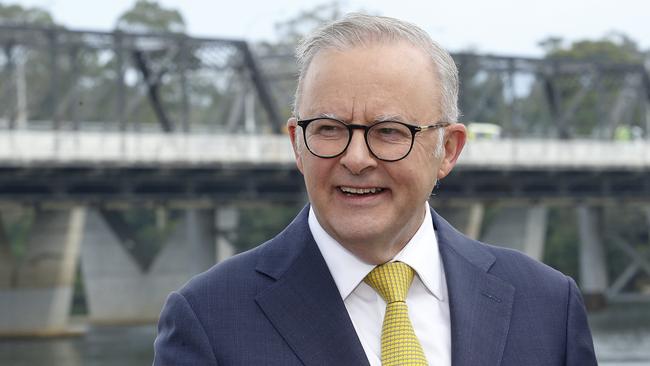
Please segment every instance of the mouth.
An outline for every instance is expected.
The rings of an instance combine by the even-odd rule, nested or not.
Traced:
[[[375,195],[381,193],[385,188],[377,187],[359,188],[355,187],[339,186],[338,189],[344,194],[348,196],[366,196]]]

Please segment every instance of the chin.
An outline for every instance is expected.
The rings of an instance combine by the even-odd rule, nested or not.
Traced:
[[[386,226],[377,221],[370,218],[355,216],[342,215],[331,221],[332,227],[336,234],[339,241],[344,241],[348,243],[359,243],[366,242],[370,240],[376,240],[377,237],[383,237],[382,232],[385,232]]]

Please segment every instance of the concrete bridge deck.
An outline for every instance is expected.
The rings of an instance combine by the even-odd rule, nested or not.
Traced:
[[[283,135],[189,134],[100,132],[78,131],[54,131],[0,130],[0,164],[4,166],[43,167],[58,167],[87,165],[111,167],[142,166],[152,165],[163,166],[201,166],[267,165],[271,166],[294,165],[293,156],[288,137]],[[468,142],[459,162],[460,166],[465,169],[477,167],[502,170],[519,169],[568,169],[591,170],[621,169],[642,171],[650,169],[650,141],[620,141],[531,139],[520,139],[476,140]]]
[[[296,168],[287,135],[263,135],[132,133],[75,131],[54,132],[15,130],[0,132],[0,198],[22,201],[63,200],[103,202],[118,200],[177,200],[240,201],[269,198],[288,201],[304,200],[302,179]],[[621,142],[582,140],[501,139],[469,141],[454,172],[442,182],[441,199],[468,199],[485,198],[514,199],[597,199],[626,198],[634,200],[650,200],[650,142],[642,141]]]

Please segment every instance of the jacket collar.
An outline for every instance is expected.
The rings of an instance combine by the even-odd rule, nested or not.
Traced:
[[[305,365],[369,365],[368,361],[349,317],[347,311],[325,262],[308,228],[307,219],[308,208],[305,208],[285,230],[263,248],[257,267],[257,271],[277,280],[255,298],[257,303],[270,321]]]
[[[457,366],[484,365],[500,365],[510,324],[515,289],[512,285],[489,273],[496,259],[486,245],[468,238],[454,229],[446,220],[433,212],[433,221],[438,234],[439,244],[447,281],[450,305],[452,352],[452,365]]]

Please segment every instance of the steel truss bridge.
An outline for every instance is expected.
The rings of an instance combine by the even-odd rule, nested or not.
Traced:
[[[302,180],[294,165],[287,136],[283,132],[284,121],[289,117],[296,72],[292,56],[280,51],[266,52],[239,40],[196,38],[181,34],[147,34],[89,31],[2,25],[0,33],[0,205],[44,206],[70,203],[109,208],[118,205],[180,205],[204,207],[253,201],[294,202],[306,200]],[[623,202],[644,205],[650,201],[650,77],[644,65],[467,54],[453,54],[460,70],[462,123],[486,122],[499,124],[504,130],[500,139],[470,141],[455,172],[443,181],[435,199],[441,202],[514,201],[567,205],[576,203],[598,205]],[[626,244],[632,262],[609,290],[618,295],[640,270],[650,274],[650,262]],[[602,290],[602,282],[593,287]]]
[[[0,30],[0,128],[7,129],[134,131],[152,130],[169,133],[219,132],[226,133],[280,133],[290,112],[291,98],[295,89],[296,71],[292,54],[260,47],[256,55],[247,42],[238,40],[195,38],[180,34],[149,34],[77,31],[60,28],[44,28],[1,25]],[[452,55],[459,66],[461,81],[460,104],[464,122],[489,122],[501,125],[504,136],[513,137],[610,139],[618,126],[634,127],[637,135],[647,137],[650,123],[650,76],[643,64],[621,64],[560,59],[540,59],[459,53]]]
[[[0,111],[1,163],[0,196],[30,200],[57,199],[113,200],[117,198],[166,200],[171,198],[248,199],[294,197],[302,185],[288,155],[269,161],[250,153],[261,149],[246,144],[274,144],[289,114],[296,70],[291,54],[266,52],[256,56],[247,42],[236,40],[195,38],[180,34],[144,34],[117,32],[95,32],[19,26],[0,26]],[[625,196],[634,199],[650,196],[647,163],[650,122],[650,79],[643,65],[463,54],[455,54],[461,77],[461,108],[464,122],[481,121],[501,124],[504,138],[514,138],[520,142],[493,141],[490,148],[480,147],[486,159],[480,163],[466,162],[445,183],[445,194],[453,199],[477,197],[502,199],[510,197],[601,198]],[[511,165],[494,167],[489,157],[547,157],[547,148],[556,160],[544,166]],[[604,161],[620,154],[619,164],[586,164],[574,160],[576,148]],[[629,136],[625,141],[611,142],[617,128],[625,128]],[[223,151],[234,151],[243,159],[223,160]],[[91,158],[102,152],[111,157],[95,161]],[[470,151],[490,141],[470,143]],[[159,158],[165,154],[172,154],[171,161]],[[200,151],[188,141],[199,141]]]

